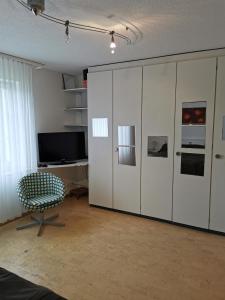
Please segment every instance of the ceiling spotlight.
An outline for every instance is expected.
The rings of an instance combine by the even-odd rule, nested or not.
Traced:
[[[31,9],[32,11],[36,16],[39,15],[39,14],[44,12],[45,8],[45,0],[27,0],[27,4]]]
[[[116,44],[114,39],[114,35],[116,33],[113,31],[110,32],[111,37],[111,41],[110,46],[111,49],[115,49],[116,48]]]
[[[111,54],[115,54],[115,50],[113,48],[111,51]]]

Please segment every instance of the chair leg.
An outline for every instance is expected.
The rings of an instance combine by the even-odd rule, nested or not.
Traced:
[[[45,221],[51,221],[59,217],[59,214],[55,214],[57,215],[54,215],[45,219]]]
[[[40,223],[39,229],[37,235],[39,238],[42,234],[43,230],[43,223]]]
[[[39,223],[35,221],[35,222],[30,223],[25,225],[19,226],[15,229],[20,230],[28,228],[33,227],[39,224]]]
[[[63,227],[66,225],[62,223],[52,222],[46,221],[45,220],[44,225],[50,225],[58,227]]]
[[[36,217],[32,216],[31,217],[32,220],[37,222],[38,224],[40,221],[40,219]]]
[[[38,217],[31,216],[31,219],[35,222],[30,223],[25,225],[19,226],[15,229],[20,230],[28,228],[39,225],[39,229],[37,235],[39,238],[42,234],[44,225],[48,225],[60,227],[64,227],[66,225],[61,223],[56,222],[52,221],[59,217],[58,213],[57,215],[55,215],[51,216],[45,219],[44,217],[44,213],[40,213],[40,216]]]

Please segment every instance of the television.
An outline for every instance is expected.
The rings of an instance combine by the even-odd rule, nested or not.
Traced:
[[[85,132],[58,132],[56,133],[38,133],[39,160],[40,163],[59,164],[67,164],[75,162],[86,158],[85,149]]]

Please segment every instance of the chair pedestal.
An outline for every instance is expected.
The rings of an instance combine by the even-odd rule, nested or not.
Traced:
[[[43,228],[46,225],[50,225],[60,227],[64,227],[65,225],[65,224],[54,222],[55,219],[58,218],[59,215],[58,214],[51,216],[47,218],[44,218],[44,213],[39,213],[41,214],[37,217],[31,216],[31,219],[34,221],[30,223],[25,225],[19,226],[15,229],[20,230],[21,230],[35,226],[39,226],[39,228],[37,236],[41,236]]]

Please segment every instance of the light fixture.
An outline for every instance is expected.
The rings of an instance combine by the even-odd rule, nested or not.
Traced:
[[[114,36],[115,32],[113,31],[110,32],[111,38],[110,48],[111,50],[111,54],[115,54],[116,43],[115,42]]]
[[[111,49],[115,49],[116,47],[115,41],[114,38],[114,33],[116,32],[112,31],[110,33],[111,37],[111,41],[110,46]]]
[[[128,45],[134,44],[129,36],[121,34],[121,33],[113,31],[103,28],[87,25],[72,22],[68,20],[65,20],[54,17],[44,13],[45,9],[45,0],[27,0],[27,2],[26,2],[22,0],[16,0],[17,2],[27,9],[31,11],[36,15],[55,23],[60,24],[66,27],[65,33],[66,35],[66,40],[68,43],[70,35],[69,32],[69,28],[73,28],[81,30],[89,31],[99,33],[106,34],[110,35],[111,39],[110,47],[112,55],[113,53],[114,55],[116,46],[115,41],[115,37],[116,37],[125,41]],[[129,32],[134,35],[134,38],[136,38],[135,34],[133,29]],[[125,26],[127,32],[129,28],[129,27]]]
[[[69,31],[69,27],[70,23],[69,20],[66,20],[65,24],[66,30],[65,29],[66,39],[66,43],[69,43],[70,36]]]
[[[111,31],[110,33],[111,37],[110,50],[111,48],[111,54],[115,54],[116,45],[114,37],[115,31]]]
[[[45,0],[28,0],[27,3],[27,4],[31,9],[32,11],[36,16],[39,15],[39,14],[44,12],[45,8]]]

